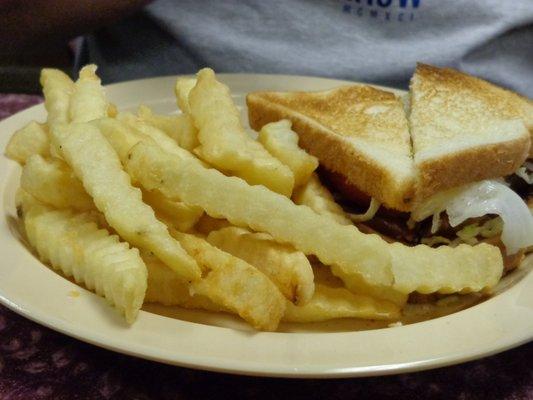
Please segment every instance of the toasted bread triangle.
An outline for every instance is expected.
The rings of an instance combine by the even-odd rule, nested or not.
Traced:
[[[401,101],[392,93],[367,86],[352,85],[321,92],[260,92],[250,93],[247,97],[250,127],[257,130],[267,123],[285,118],[292,121],[294,130],[298,133],[300,146],[317,157],[325,168],[342,174],[353,184],[361,190],[391,208],[407,211],[413,198],[415,173],[414,173],[408,124]]]
[[[417,181],[416,202],[420,201],[440,191],[471,182],[505,176],[514,172],[526,160],[530,146],[530,135],[523,121],[531,122],[530,103],[520,96],[482,80],[451,69],[418,64],[410,86],[411,111],[409,119]]]
[[[360,190],[388,207],[402,211],[410,211],[421,201],[441,191],[475,181],[502,177],[514,173],[527,157],[533,154],[530,137],[533,133],[533,101],[475,77],[451,69],[419,64],[410,84],[410,114],[407,120],[400,100],[392,93],[367,86],[354,85],[341,87],[321,92],[251,92],[247,97],[250,126],[257,130],[267,123],[285,118],[292,121],[294,130],[299,133],[299,145],[318,158],[323,166],[329,170],[339,173]]]

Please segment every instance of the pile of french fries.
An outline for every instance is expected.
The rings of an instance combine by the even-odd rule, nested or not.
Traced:
[[[311,322],[346,317],[398,321],[410,293],[454,293],[477,292],[493,287],[501,277],[503,267],[498,249],[487,245],[431,248],[425,246],[409,247],[385,242],[380,236],[360,233],[314,173],[319,161],[298,147],[298,137],[287,120],[264,125],[256,140],[246,133],[228,87],[218,81],[212,69],[200,70],[196,79],[178,78],[175,89],[180,115],[158,115],[142,104],[136,114],[121,112],[108,101],[94,65],[83,67],[76,82],[58,70],[44,69],[40,77],[48,113],[46,123],[32,122],[13,134],[5,153],[23,166],[16,206],[28,239],[42,261],[105,298],[132,324],[145,301],[237,314],[258,330],[276,330],[280,321]]]

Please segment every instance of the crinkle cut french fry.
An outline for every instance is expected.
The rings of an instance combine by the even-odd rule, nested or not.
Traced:
[[[309,303],[303,306],[297,306],[287,301],[285,311],[282,320],[288,322],[317,322],[340,318],[386,319],[391,321],[400,317],[400,309],[389,302],[376,300],[364,295],[353,294],[342,286],[342,282],[337,286],[331,286],[329,282],[320,278],[321,274],[317,274],[317,280],[316,289]],[[155,257],[142,253],[141,255],[148,269],[148,284],[145,301],[158,303],[169,306],[176,305],[187,308],[200,309],[219,312],[221,311],[234,312],[214,303],[206,297],[197,294],[191,295],[189,285],[177,278],[173,271],[163,264]],[[328,269],[324,265],[321,269]]]
[[[397,243],[392,243],[390,247],[393,263],[393,271],[395,279],[394,288],[398,291],[405,293],[416,291],[423,293],[432,293],[437,291],[441,293],[470,292],[475,292],[494,287],[501,278],[503,270],[503,263],[501,253],[498,247],[482,243],[473,247],[468,245],[462,244],[456,247],[442,246],[436,248],[420,245],[413,247],[407,247]]]
[[[198,82],[189,94],[189,103],[191,115],[195,125],[198,129],[198,139],[201,145],[194,151],[203,160],[229,174],[241,177],[249,183],[255,185],[263,185],[278,193],[290,196],[294,185],[294,176],[291,170],[275,158],[258,142],[251,138],[244,129],[241,123],[239,112],[232,100],[229,88],[216,80],[214,73],[211,69],[202,69],[198,74]]]
[[[143,191],[143,201],[152,207],[158,216],[160,215],[176,229],[180,231],[188,231],[195,225],[203,214],[203,210],[199,207],[191,206],[187,205],[182,202],[169,199],[156,190],[154,191]]]
[[[142,251],[141,256],[148,270],[148,274],[147,289],[145,299],[146,302],[150,302],[159,303],[168,306],[180,306],[185,308],[200,309],[211,311],[229,311],[214,303],[206,297],[198,294],[191,295],[190,285],[179,278],[177,274],[153,255],[146,251]]]
[[[314,254],[325,264],[338,264],[348,273],[361,274],[369,284],[392,285],[392,276],[388,246],[379,236],[362,234],[353,226],[343,226],[327,217],[316,214],[308,207],[295,205],[290,199],[269,190],[262,186],[251,186],[239,178],[225,176],[217,170],[208,169],[165,153],[155,146],[140,143],[132,149],[125,169],[148,190],[157,189],[170,198],[180,198],[187,204],[201,206],[209,215],[224,216],[234,225],[250,227],[254,230],[271,234],[277,241],[290,243],[297,249],[307,254]]]
[[[176,130],[179,132],[174,133],[174,136],[171,136],[180,146],[187,150],[192,152],[195,148],[199,146],[200,144],[198,140],[198,132],[193,120],[191,116],[187,114],[179,115],[179,120],[176,121],[178,127]]]
[[[147,268],[148,273],[147,288],[145,299],[146,302],[154,302],[169,306],[176,305],[181,305],[191,298],[189,290],[189,284],[185,282],[171,269],[154,256],[142,250],[141,256]]]
[[[80,70],[79,77],[74,86],[74,90],[70,99],[69,112],[71,122],[88,122],[92,120],[102,118],[107,116],[108,104],[100,79],[96,74],[96,65],[87,65]]]
[[[319,163],[317,158],[309,154],[298,146],[298,136],[291,128],[291,123],[288,119],[275,122],[264,125],[258,135],[258,140],[267,150],[271,154],[290,168],[294,175],[294,183],[295,187],[299,187],[307,182],[313,172],[317,168]]]
[[[178,147],[170,138],[166,137],[162,140],[155,140],[154,137],[160,139],[163,134],[155,129],[151,136],[135,128],[124,122],[109,118],[103,118],[90,123],[99,128],[100,131],[117,153],[122,163],[125,163],[130,150],[137,142],[144,141],[159,145],[168,151],[178,156],[187,158],[201,162],[185,150]],[[203,209],[196,207],[187,205],[179,201],[167,199],[159,193],[149,193],[148,190],[142,198],[151,206],[155,208],[161,218],[177,229],[183,231],[187,231],[196,223],[203,213]]]
[[[283,300],[273,306],[274,313],[260,301],[250,304],[248,297],[256,298],[253,294],[240,290],[219,290],[214,281],[215,276],[227,282],[221,289],[234,288],[240,285],[237,281],[240,277],[248,278],[244,275],[250,271],[248,267],[238,268],[234,271],[224,265],[219,274],[208,275],[204,284],[196,283],[190,285],[177,278],[175,273],[162,263],[158,259],[143,252],[142,257],[148,269],[148,283],[145,301],[158,303],[169,306],[173,306],[217,312],[226,312],[237,315],[242,314],[243,318],[258,329],[273,330],[279,320],[279,309],[285,310]],[[221,252],[208,248],[207,252],[212,253],[208,258],[213,263],[224,263],[220,258]],[[205,252],[205,243],[199,246],[198,244],[190,244],[200,251]],[[244,284],[250,286],[249,282],[243,281]],[[281,295],[274,295],[278,298],[282,299]],[[271,298],[265,304],[272,303]],[[257,295],[263,296],[262,290]],[[224,274],[229,274],[229,277],[224,277]],[[240,262],[235,259],[236,265]]]
[[[124,164],[127,158],[129,152],[134,145],[143,140],[148,140],[155,143],[152,139],[148,139],[127,125],[121,122],[111,118],[103,118],[91,122],[91,124],[95,125],[113,148],[119,157],[120,161]]]
[[[296,304],[306,304],[312,297],[314,290],[314,278],[311,266],[305,255],[301,252],[296,250],[290,245],[276,243],[269,234],[261,233],[253,233],[243,228],[229,227],[210,233],[207,238],[208,242],[224,251],[244,260],[264,273],[278,288],[288,300]]]
[[[49,127],[59,124],[69,123],[70,119],[69,115],[70,97],[74,90],[74,82],[62,71],[55,69],[44,68],[46,69],[41,70],[40,81],[42,87],[45,100],[44,104],[48,114],[47,117],[47,123]]]
[[[176,142],[181,147],[189,151],[193,151],[199,144],[197,137],[197,130],[189,114],[167,115],[155,114],[151,109],[146,106],[142,105],[138,109],[138,116],[143,122],[153,126],[161,130]]]
[[[200,163],[200,161],[193,154],[181,147],[172,139],[160,130],[144,122],[134,115],[130,113],[119,113],[117,116],[118,121],[122,122],[139,134],[144,138],[149,138],[162,148],[166,152],[177,155],[181,158],[193,160]]]
[[[154,212],[149,206],[142,202],[141,191],[131,185],[130,178],[123,170],[117,155],[111,146],[95,126],[87,123],[83,124],[72,123],[68,126],[60,126],[52,130],[54,141],[58,144],[63,156],[76,175],[82,182],[85,189],[91,196],[96,206],[105,216],[107,221],[122,237],[133,245],[149,250],[154,253],[185,280],[194,280],[200,278],[200,270],[194,259],[189,256],[175,239],[171,237],[165,225],[156,219]]]
[[[195,282],[191,283],[191,290],[193,294],[198,294],[209,299],[214,303],[235,312],[254,327],[263,330],[275,330],[285,310],[285,300],[278,288],[261,272],[246,262],[209,244],[204,239],[188,234],[172,231],[173,235],[178,239],[187,252],[193,256],[204,271],[202,278]]]
[[[22,188],[39,200],[47,204],[57,208],[72,208],[81,211],[95,210],[95,206],[91,198],[87,193],[79,180],[74,174],[70,167],[63,161],[58,159],[45,159],[38,155],[32,155],[23,168],[20,183]]]
[[[6,155],[10,158],[22,164],[24,164],[29,157],[35,154],[45,156],[49,156],[50,143],[47,132],[44,126],[34,121],[32,121],[22,128],[16,131],[11,137],[6,147]]]
[[[182,77],[177,79],[175,86],[175,93],[177,101],[178,106],[184,114],[190,114],[189,95],[194,86],[196,85],[197,81],[195,78]]]
[[[395,304],[389,301],[377,298],[371,295],[351,291],[346,288],[342,280],[333,274],[330,267],[322,264],[312,257],[310,261],[312,263],[315,282],[315,292],[310,302],[303,306],[287,305],[286,312],[282,320],[289,322],[315,322],[341,318],[381,319],[392,320],[397,320],[401,314],[403,304]]]
[[[316,255],[324,264],[337,266],[345,276],[358,275],[369,285],[380,286],[393,286],[395,290],[405,293],[415,290],[449,292],[450,288],[461,291],[492,287],[496,284],[503,269],[503,263],[498,248],[489,245],[463,246],[452,249],[444,247],[435,249],[425,246],[408,247],[400,243],[388,244],[380,236],[360,233],[356,227],[340,225],[328,218],[315,213],[308,207],[295,205],[289,200],[260,186],[250,186],[238,178],[228,177],[213,169],[207,169],[172,156],[163,154],[157,147],[141,143],[132,149],[126,169],[148,189],[157,189],[170,198],[179,197],[188,204],[202,207],[209,214],[222,215],[235,225],[245,225],[255,230],[270,233],[276,240],[289,243],[304,253]]]
[[[137,249],[131,248],[124,242],[120,242],[118,236],[109,234],[106,230],[98,228],[92,215],[88,213],[76,214],[68,210],[59,211],[40,205],[32,207],[23,204],[25,229],[30,242],[44,262],[49,262],[55,269],[59,269],[68,277],[73,277],[77,283],[83,283],[89,289],[104,297],[121,312],[130,324],[134,321],[143,302],[147,284],[147,271]]]
[[[191,116],[191,112],[189,104],[189,96],[190,92],[197,82],[196,78],[178,78],[175,87],[175,92],[178,106],[182,112],[178,124],[180,132],[179,135],[171,135],[178,143],[182,147],[190,151],[192,151],[201,144],[198,139],[198,131]]]
[[[398,307],[393,304],[386,301],[381,301],[365,295],[355,294],[343,287],[336,288],[317,283],[315,286],[315,291],[313,296],[307,304],[300,306],[288,302],[283,321],[292,322],[317,322],[340,318],[356,318],[378,320],[392,320],[400,318],[400,311]]]
[[[343,225],[353,225],[352,221],[348,218],[341,206],[336,203],[332,195],[327,188],[323,186],[316,174],[312,174],[309,180],[302,186],[296,189],[292,198],[295,203],[300,205],[304,205],[309,207],[318,214],[327,216]]]
[[[408,297],[407,293],[401,292],[390,286],[370,285],[365,282],[360,276],[353,274],[347,274],[343,272],[343,270],[335,265],[331,265],[331,272],[336,276],[342,280],[347,289],[356,294],[366,295],[376,299],[386,300],[402,308],[407,303]]]

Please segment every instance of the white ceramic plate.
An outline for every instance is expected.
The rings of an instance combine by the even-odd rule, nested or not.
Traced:
[[[498,295],[473,307],[441,318],[399,327],[357,331],[353,330],[381,327],[372,323],[349,320],[309,325],[281,325],[282,332],[271,333],[255,332],[232,316],[151,305],[146,306],[133,326],[127,326],[121,317],[100,298],[65,279],[40,263],[26,246],[19,233],[14,206],[14,194],[19,181],[20,166],[0,155],[0,208],[3,214],[0,223],[0,302],[16,312],[39,323],[78,339],[115,351],[175,365],[219,371],[255,375],[295,377],[337,377],[391,374],[449,365],[489,355],[529,341],[533,338],[533,285],[532,260],[501,282]],[[159,112],[176,112],[173,90],[175,78],[166,77],[117,84],[107,87],[108,98],[122,110],[134,109],[139,103],[147,104]],[[241,74],[220,74],[219,78],[231,87],[236,103],[243,106],[245,93],[256,90],[324,90],[347,82],[307,77]],[[44,107],[39,104],[0,123],[0,149],[4,149],[11,133],[33,119],[40,121],[45,119]]]

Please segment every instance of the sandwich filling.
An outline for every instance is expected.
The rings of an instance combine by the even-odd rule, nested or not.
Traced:
[[[533,163],[527,161],[516,173],[504,179],[480,181],[439,193],[426,200],[410,213],[393,210],[383,206],[376,209],[376,201],[350,184],[344,176],[320,168],[320,177],[333,193],[336,199],[350,215],[363,216],[368,218],[353,219],[360,230],[371,233],[377,233],[391,241],[399,241],[409,245],[425,244],[435,248],[442,245],[456,246],[462,243],[473,245],[484,242],[496,245],[501,249],[507,271],[516,268],[524,255],[533,245],[533,183],[531,179],[533,175]]]

